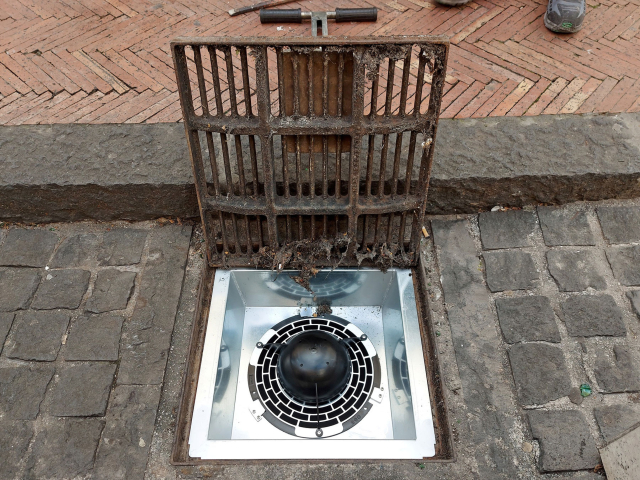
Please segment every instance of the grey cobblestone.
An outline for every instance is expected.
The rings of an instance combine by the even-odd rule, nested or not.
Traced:
[[[556,282],[560,290],[566,292],[575,292],[584,291],[590,287],[597,290],[606,290],[606,281],[602,272],[607,268],[603,260],[599,258],[597,253],[585,251],[552,250],[547,252],[547,257],[549,272]]]
[[[621,311],[613,298],[609,295],[600,295],[574,296],[565,300],[561,305],[565,323],[569,335],[577,337],[608,336],[626,336],[626,330]]]
[[[545,243],[548,246],[595,245],[595,240],[585,211],[579,211],[575,212],[562,207],[538,207],[537,211]]]
[[[629,286],[640,286],[640,245],[635,246],[621,247],[614,247],[606,251],[607,256],[615,277],[622,285]]]
[[[147,235],[147,232],[143,230],[127,229],[115,229],[104,233],[103,241],[98,254],[98,260],[100,265],[115,266],[120,266],[136,264],[140,263],[142,253]]]
[[[17,268],[0,268],[0,307],[0,311],[13,311],[23,309],[27,307],[38,286],[40,279],[39,272],[33,269]]]
[[[3,244],[0,248],[0,265],[9,266],[44,267],[49,260],[58,241],[58,237],[56,233],[42,229],[32,229],[14,228],[9,231]]]
[[[568,395],[571,387],[570,379],[562,350],[558,347],[544,344],[532,343],[513,345],[508,351],[519,400],[522,405],[541,405]]]
[[[0,355],[2,352],[5,340],[12,325],[15,317],[15,313],[0,313]]]
[[[596,420],[606,443],[613,441],[620,435],[633,426],[640,422],[640,405],[611,405],[607,406],[597,407],[594,410]]]
[[[513,458],[518,456],[515,446],[504,448],[513,444],[509,432],[517,431],[516,411],[511,399],[511,379],[505,376],[500,341],[491,309],[489,293],[484,284],[477,251],[469,229],[469,220],[434,220],[432,223],[434,242],[438,250],[438,261],[457,365],[460,373],[461,389],[469,420],[467,433],[469,442],[474,446],[474,454],[478,467],[476,474],[479,478],[516,478],[518,470]],[[495,408],[494,414],[486,415],[488,404]],[[491,464],[485,461],[491,457]]]
[[[0,368],[0,417],[2,421],[6,419],[13,420],[34,420],[40,411],[40,405],[44,397],[46,389],[54,373],[54,367],[47,365],[19,365],[21,366]]]
[[[506,342],[511,344],[519,342],[536,341],[544,341],[558,343],[562,340],[556,323],[553,310],[547,297],[537,296],[525,296],[527,297],[505,298],[496,299],[497,312],[502,332]]]
[[[627,296],[631,303],[631,306],[634,312],[639,319],[640,319],[640,290],[632,290],[634,291],[630,291],[626,292],[626,296]]]
[[[87,302],[86,309],[88,312],[99,313],[125,309],[133,292],[136,273],[127,271],[120,271],[116,269],[107,269],[98,272],[94,288],[91,296]]]
[[[7,357],[24,360],[47,361],[55,361],[62,343],[62,338],[66,331],[70,320],[70,313],[61,311],[26,311],[18,313],[12,332],[6,342],[5,353]]]
[[[524,290],[533,288],[538,284],[539,274],[529,253],[515,250],[517,251],[505,251],[483,252],[486,267],[487,285],[492,292],[496,292],[510,290]]]
[[[85,419],[55,419],[51,421],[36,435],[27,464],[27,478],[52,478],[56,479],[86,477],[93,467],[95,453],[103,426],[103,420],[92,418]]]
[[[531,246],[531,235],[534,231],[536,227],[536,220],[534,212],[519,210],[509,210],[505,212],[487,212],[479,214],[479,222],[481,237],[483,248],[488,250],[495,249],[513,248]]]
[[[636,242],[640,240],[640,207],[636,206],[601,206],[597,208],[597,212],[605,239],[611,244],[615,244]]]
[[[92,233],[81,233],[65,239],[57,250],[51,262],[51,267],[56,268],[83,267],[90,266],[97,262],[97,249],[100,243],[100,237]]]
[[[0,477],[21,478],[143,478],[146,467],[165,367],[190,241],[191,228],[175,225],[164,227],[148,223],[135,228],[84,223],[79,229],[77,225],[54,225],[38,231],[53,239],[51,249],[37,261],[20,260],[19,264],[33,263],[34,267],[0,267],[0,466]],[[109,422],[109,432],[102,441],[99,473],[94,473],[94,463],[104,423]],[[117,364],[122,364],[122,378],[140,385],[114,387]],[[0,255],[5,255],[7,231],[0,229]],[[136,337],[128,340],[123,328],[125,320]],[[23,228],[14,228],[14,244],[23,234]],[[149,256],[146,249],[147,236],[149,240]],[[63,241],[54,251],[59,238]],[[136,290],[139,277],[140,289]]]
[[[115,314],[103,314],[101,315],[91,315],[87,317],[81,317],[72,323],[63,354],[65,360],[74,361],[118,361],[119,346],[123,317]]]
[[[31,422],[21,421],[0,421],[0,475],[3,478],[19,478],[19,474],[20,464],[26,455],[29,444],[33,435],[33,430]]]
[[[32,306],[35,309],[55,309],[59,308],[70,309],[74,309],[78,308],[88,287],[90,276],[90,272],[85,270],[70,269],[68,270],[61,270],[49,271],[42,281],[36,293]]]
[[[640,369],[634,359],[629,348],[624,345],[614,345],[612,354],[604,347],[600,347],[596,355],[596,362],[594,368],[594,373],[597,382],[603,392],[610,393],[635,392],[640,391]]]
[[[115,364],[100,362],[91,363],[67,364],[57,371],[57,380],[50,393],[50,406],[49,410],[52,415],[63,417],[70,416],[99,416],[104,415],[116,368]]]
[[[117,384],[158,384],[162,382],[181,288],[190,240],[191,228],[171,225],[151,231],[149,238],[149,259],[141,276],[138,298],[132,317],[123,327],[123,335],[121,347],[122,355]]]
[[[98,449],[94,473],[97,478],[124,479],[143,479],[147,461],[147,456],[151,443],[157,407],[160,399],[160,386],[149,386],[123,385],[115,388],[109,408],[102,440]]]
[[[593,438],[590,433],[588,425],[582,413],[574,410],[572,411],[533,411],[528,413],[533,438],[538,440],[540,447],[539,467],[542,472],[548,472],[592,469],[598,465],[600,458]]]

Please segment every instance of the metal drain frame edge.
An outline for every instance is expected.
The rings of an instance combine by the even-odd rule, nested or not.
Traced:
[[[207,330],[211,297],[215,275],[218,269],[204,262],[201,282],[199,286],[197,308],[193,316],[193,324],[182,381],[183,387],[177,410],[174,439],[169,464],[179,466],[253,464],[282,464],[301,463],[296,459],[276,459],[272,460],[258,459],[204,459],[189,456],[189,435],[198,380],[201,365],[204,342]],[[430,398],[436,435],[436,455],[423,459],[423,463],[453,463],[457,459],[442,380],[441,368],[436,347],[435,331],[429,309],[426,291],[427,279],[422,254],[418,266],[411,269],[411,274],[415,280],[414,286],[418,317]],[[305,463],[341,464],[346,462],[362,464],[377,463],[412,463],[416,460],[380,458],[376,459],[349,458],[351,459],[304,459]]]

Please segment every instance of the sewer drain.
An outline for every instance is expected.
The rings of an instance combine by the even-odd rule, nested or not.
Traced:
[[[381,402],[383,395],[380,385],[381,378],[379,358],[373,345],[359,328],[338,317],[329,315],[319,318],[306,318],[296,315],[277,324],[264,334],[254,351],[249,362],[248,377],[249,388],[253,402],[258,401],[265,411],[260,415],[277,428],[291,435],[307,438],[328,437],[344,432],[358,424],[370,411],[373,405],[369,400]],[[280,349],[266,347],[267,345],[282,344],[302,332],[316,330],[323,331],[333,335],[339,339],[365,338],[361,341],[345,341],[351,362],[351,376],[343,390],[331,399],[317,403],[302,401],[293,397],[282,387],[277,374],[277,363]]]

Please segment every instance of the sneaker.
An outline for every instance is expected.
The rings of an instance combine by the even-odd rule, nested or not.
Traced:
[[[559,33],[573,33],[579,31],[582,27],[586,9],[586,4],[585,0],[549,0],[548,7],[544,17],[544,25],[551,31]]]
[[[459,6],[464,5],[470,2],[472,0],[436,0],[437,3],[447,6]]]

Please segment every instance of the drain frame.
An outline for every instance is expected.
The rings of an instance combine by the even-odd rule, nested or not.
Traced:
[[[401,463],[412,463],[416,460],[378,458],[374,460],[358,458],[348,459],[231,459],[217,459],[205,460],[189,456],[189,436],[206,330],[211,296],[216,269],[204,264],[202,280],[200,286],[198,307],[193,324],[186,367],[183,379],[183,389],[178,408],[174,441],[170,462],[174,465],[202,465],[264,463],[276,464],[297,463],[341,463],[345,462],[364,463],[380,462]],[[449,422],[443,390],[437,351],[435,347],[435,330],[430,316],[425,288],[427,283],[424,267],[420,263],[417,268],[411,270],[415,295],[419,327],[430,399],[436,442],[436,454],[421,461],[432,463],[446,463],[455,461],[452,433]]]

